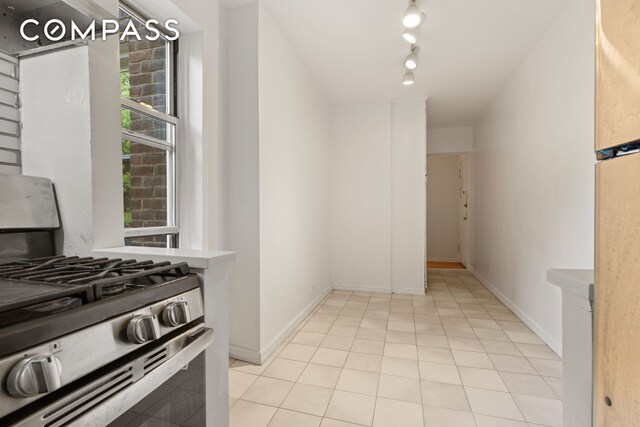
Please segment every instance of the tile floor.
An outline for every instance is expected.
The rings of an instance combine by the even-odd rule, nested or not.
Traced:
[[[233,360],[230,369],[230,409],[231,427],[338,427],[361,426],[392,427],[476,427],[562,426],[561,360],[509,310],[466,270],[428,270],[429,291],[423,296],[390,295],[334,291],[298,328],[263,366]]]

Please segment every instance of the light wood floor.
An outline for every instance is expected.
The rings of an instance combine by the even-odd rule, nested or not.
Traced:
[[[432,269],[466,269],[466,268],[463,264],[456,262],[441,262],[427,261],[427,268]]]

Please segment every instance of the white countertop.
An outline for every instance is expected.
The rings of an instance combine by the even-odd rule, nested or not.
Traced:
[[[147,257],[152,257],[156,261],[184,262],[188,263],[190,267],[203,269],[210,268],[216,265],[225,264],[235,261],[236,257],[235,252],[198,250],[188,249],[155,248],[150,247],[123,246],[110,248],[96,249],[90,252],[93,256],[142,258]]]
[[[547,281],[560,287],[563,291],[567,291],[587,300],[593,301],[594,293],[593,289],[594,283],[594,271],[586,269],[549,269],[547,272]]]

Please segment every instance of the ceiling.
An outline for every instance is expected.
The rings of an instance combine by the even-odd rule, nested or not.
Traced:
[[[421,8],[428,16],[422,28],[420,63],[416,75],[416,84],[408,88],[400,84],[403,73],[402,61],[409,51],[409,46],[402,38],[402,14],[408,3],[404,0],[260,0],[299,56],[334,103],[343,103],[428,96],[428,123],[431,128],[470,125],[541,36],[566,4],[566,0],[421,0]],[[227,7],[248,3],[248,0],[226,0]]]

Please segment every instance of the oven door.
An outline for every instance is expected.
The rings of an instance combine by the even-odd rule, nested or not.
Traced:
[[[194,381],[204,381],[204,367],[201,363],[203,358],[198,356],[213,342],[213,330],[200,324],[193,325],[185,331],[162,339],[154,346],[141,349],[124,360],[120,360],[101,369],[96,372],[57,391],[47,398],[48,402],[37,408],[27,407],[12,416],[22,417],[18,419],[9,420],[11,425],[23,427],[106,426],[113,422],[113,426],[128,425],[140,416],[146,417],[135,409],[140,407],[142,412],[151,408],[142,408],[149,399],[156,403],[163,404],[157,393],[164,393],[164,397],[173,395],[171,388],[179,383],[188,383],[190,375]],[[204,395],[194,400],[202,402],[201,408],[191,408],[196,426],[199,416],[204,422]],[[192,392],[204,394],[204,389],[191,383],[184,386],[193,388]],[[189,364],[193,370],[191,374],[184,373]],[[169,403],[165,408],[172,408],[176,406]],[[155,417],[148,417],[152,425]]]
[[[109,427],[206,427],[205,371],[205,361],[203,351],[186,366],[107,426]]]

